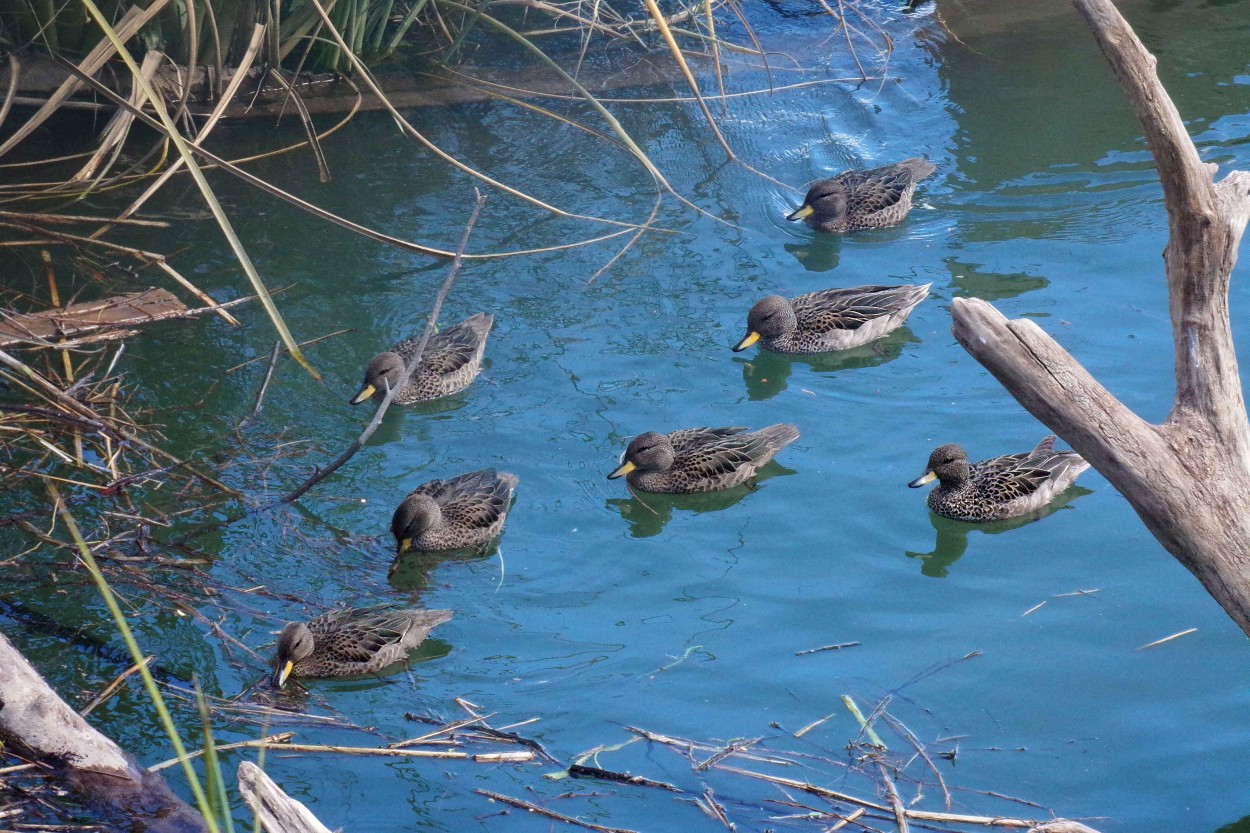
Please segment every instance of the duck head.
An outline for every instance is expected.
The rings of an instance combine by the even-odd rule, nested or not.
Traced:
[[[661,472],[670,468],[674,461],[674,452],[671,442],[667,436],[656,432],[647,432],[634,438],[623,453],[620,466],[608,475],[608,479],[615,479],[626,475],[636,470],[646,472]]]
[[[375,356],[367,366],[362,389],[349,401],[354,405],[359,404],[379,393],[399,387],[403,380],[406,369],[404,362],[398,354],[388,351]]]
[[[311,655],[315,644],[313,635],[307,625],[301,622],[291,622],[284,627],[279,636],[277,643],[277,655],[275,666],[274,682],[280,689],[290,676],[296,663]]]
[[[411,548],[413,541],[430,529],[442,524],[442,515],[440,506],[429,495],[409,495],[398,507],[392,517],[391,530],[396,542],[397,554],[402,554]]]
[[[908,484],[910,488],[918,488],[939,479],[943,484],[961,483],[970,479],[970,469],[967,455],[963,448],[956,444],[945,444],[935,449],[930,455],[925,473]]]
[[[760,338],[773,339],[792,333],[797,327],[797,320],[793,308],[787,299],[777,294],[760,299],[749,311],[747,323],[747,334],[733,349],[736,353],[744,350],[756,343]]]

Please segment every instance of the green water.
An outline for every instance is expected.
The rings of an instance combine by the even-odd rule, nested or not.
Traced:
[[[423,733],[404,712],[461,716],[455,696],[497,713],[496,726],[540,716],[522,730],[561,759],[628,739],[626,724],[702,740],[767,737],[767,746],[851,762],[845,747],[859,730],[838,699],[848,693],[867,711],[882,700],[933,752],[959,750],[954,764],[935,758],[959,812],[1094,817],[1099,830],[1213,831],[1249,815],[1246,639],[1202,589],[1149,535],[1124,500],[1093,470],[1060,510],[1034,524],[983,531],[931,517],[919,492],[906,489],[936,444],[960,441],[974,458],[1029,449],[1046,433],[951,339],[948,309],[952,297],[986,297],[1009,317],[1031,316],[1131,407],[1152,421],[1165,417],[1172,399],[1171,344],[1160,255],[1167,234],[1159,186],[1134,122],[1080,21],[1062,7],[1030,23],[982,21],[958,42],[940,27],[931,4],[912,17],[881,9],[895,44],[887,83],[830,84],[730,101],[721,127],[742,160],[795,186],[842,169],[923,154],[938,166],[901,227],[837,240],[783,221],[797,195],[724,160],[693,106],[617,103],[610,108],[680,192],[715,219],[665,199],[651,233],[588,286],[626,239],[555,253],[466,263],[443,312],[447,322],[484,310],[496,315],[484,372],[469,391],[440,406],[392,410],[366,450],[293,509],[253,517],[197,540],[216,582],[275,594],[229,593],[203,610],[234,636],[267,656],[277,627],[340,601],[404,600],[457,611],[420,653],[411,678],[311,683],[305,706],[367,730],[294,723],[301,741],[366,746]],[[299,339],[353,329],[308,350],[325,383],[282,363],[258,421],[233,434],[252,406],[265,362],[225,376],[225,369],[267,353],[274,337],[259,308],[244,308],[239,329],[210,318],[153,329],[130,343],[121,366],[177,453],[244,453],[222,477],[258,499],[288,490],[357,435],[368,415],[346,405],[371,354],[419,328],[447,266],[348,235],[222,178],[219,192],[270,286],[290,286],[278,303]],[[689,802],[646,788],[543,779],[556,767],[269,754],[265,768],[333,829],[548,829],[517,811],[502,819],[475,787],[539,800],[568,791],[596,794],[551,804],[608,825],[649,831],[725,829]],[[622,150],[507,103],[412,112],[432,140],[502,180],[572,211],[641,223],[655,203],[650,177]],[[362,115],[325,144],[333,182],[319,185],[310,157],[288,154],[254,170],[334,211],[398,237],[454,248],[473,201],[472,183],[399,136],[387,116]],[[1208,162],[1250,168],[1250,3],[1138,3],[1128,7]],[[694,500],[631,499],[621,482],[604,480],[629,438],[645,430],[787,421],[803,431],[755,488]],[[844,356],[794,360],[731,350],[757,297],[880,282],[933,283],[932,295],[890,339]],[[390,579],[389,515],[400,497],[420,482],[489,465],[518,473],[521,486],[498,555],[407,564]],[[147,608],[135,625],[172,676],[228,698],[248,689],[266,670],[168,609]],[[247,290],[188,182],[168,188],[158,211],[188,220],[149,244],[223,300]],[[777,55],[778,84],[842,74],[847,58],[827,19],[789,2],[750,10],[764,44],[816,68],[797,74]],[[470,247],[475,253],[541,247],[599,235],[603,225],[556,219],[492,191]],[[124,666],[24,624],[4,622],[63,691],[97,690]],[[776,821],[783,792],[723,774],[706,778],[742,829],[815,829],[816,821]],[[96,713],[101,726],[149,762],[170,755],[130,690]],[[680,756],[638,743],[598,763],[703,791]],[[236,154],[300,138],[298,124],[229,126],[218,143]],[[810,760],[781,774],[875,797],[868,780]],[[925,780],[923,808],[942,809],[941,793],[924,763],[912,763],[902,781],[906,801]],[[255,738],[262,727],[222,714],[219,741]],[[1244,266],[1234,278],[1232,308],[1241,345],[1248,290]],[[763,74],[740,68],[726,78],[731,90],[759,89]],[[1146,652],[1137,647],[1191,627],[1198,632]],[[979,791],[1018,795],[1047,809],[1006,804]],[[795,652],[846,641],[855,648],[798,656]],[[830,720],[798,740],[790,734],[831,712]],[[663,95],[665,90],[624,88],[620,97]],[[589,110],[562,108],[600,129]]]

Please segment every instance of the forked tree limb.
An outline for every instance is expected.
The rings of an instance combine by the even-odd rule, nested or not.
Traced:
[[[1110,0],[1072,0],[1089,25],[1137,115],[1158,168],[1169,220],[1169,240],[1164,252],[1175,353],[1176,399],[1163,425],[1148,424],[1110,394],[1077,361],[1030,320],[1009,321],[984,300],[956,299],[952,307],[954,337],[1029,411],[1073,446],[1123,494],[1161,544],[1189,569],[1248,635],[1250,631],[1250,433],[1229,319],[1228,286],[1250,213],[1250,172],[1235,171],[1216,184],[1216,167],[1202,162],[1176,108],[1155,73],[1155,62]]]

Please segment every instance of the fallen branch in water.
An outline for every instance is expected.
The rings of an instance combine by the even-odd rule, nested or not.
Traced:
[[[302,484],[281,499],[277,505],[294,502],[352,458],[365,444],[379,426],[398,391],[403,389],[422,360],[425,348],[434,330],[442,306],[461,268],[462,258],[473,228],[487,198],[475,189],[476,201],[453,259],[449,273],[436,297],[423,333],[399,383],[388,391],[367,427],[348,449],[324,468],[318,470]]]

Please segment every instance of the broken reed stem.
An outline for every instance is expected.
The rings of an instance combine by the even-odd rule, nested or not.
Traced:
[[[404,376],[397,385],[389,390],[367,427],[346,451],[324,468],[317,471],[301,485],[278,501],[278,505],[292,503],[343,465],[359,451],[377,429],[397,393],[404,388],[423,358],[423,353],[436,325],[441,308],[461,268],[463,254],[474,226],[487,198],[475,189],[476,200],[460,242],[455,252],[449,273],[436,297],[424,330],[412,357],[406,366]]]
[[[537,755],[528,750],[500,752],[474,753],[459,751],[401,749],[369,747],[356,747],[290,743],[284,742],[295,735],[292,731],[261,739],[244,741],[215,747],[217,751],[240,748],[293,752],[341,754],[359,756],[424,758],[469,760],[484,763],[512,763],[533,761]],[[147,768],[154,772],[179,764],[181,759],[172,759]],[[206,754],[204,749],[187,754],[188,759]]]
[[[521,809],[548,818],[602,833],[636,833],[636,831],[599,825],[553,811],[528,802],[483,789],[475,789],[474,792],[489,799]]]

